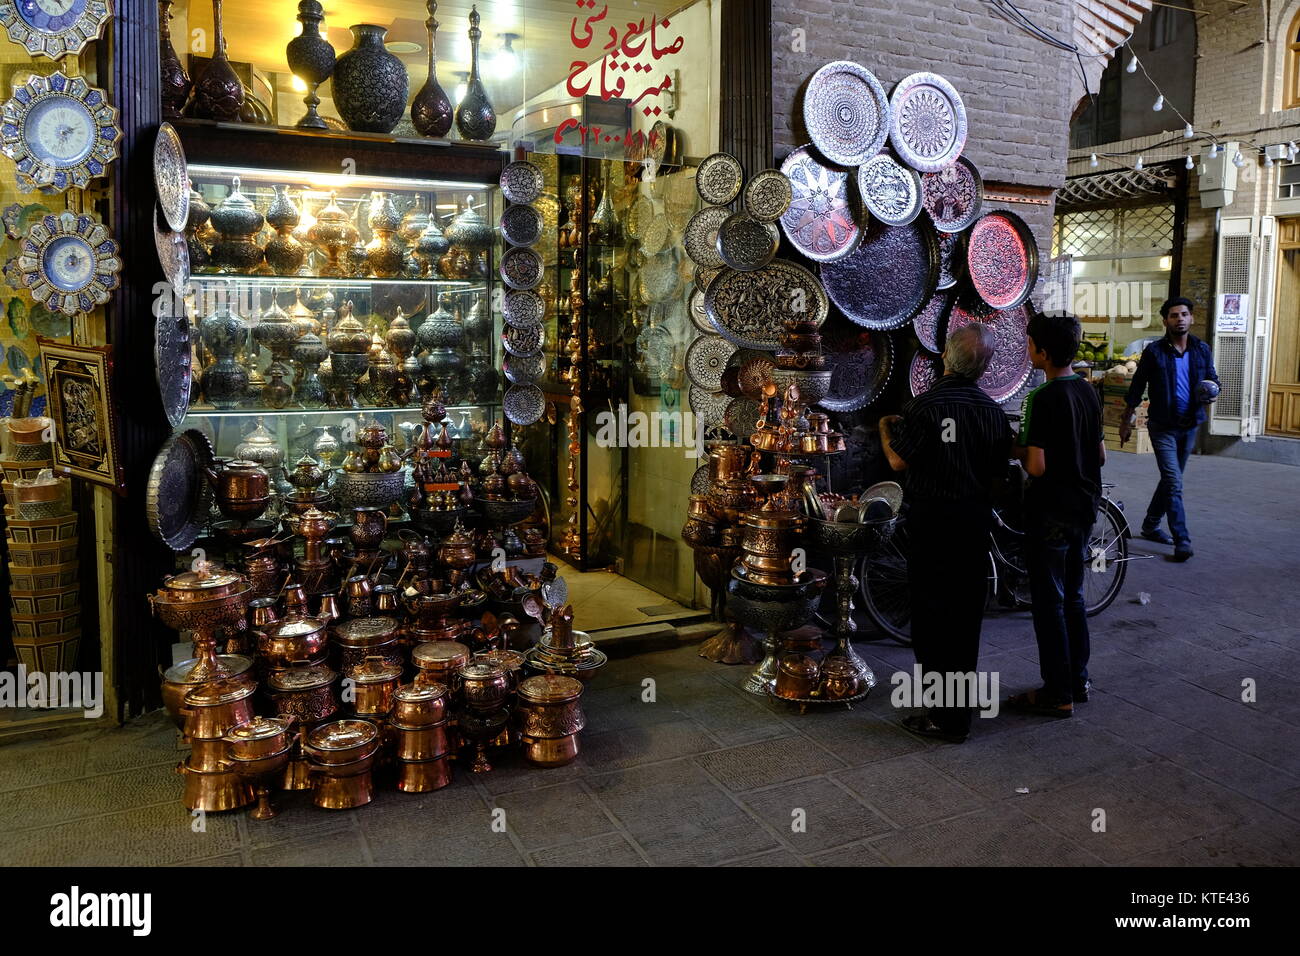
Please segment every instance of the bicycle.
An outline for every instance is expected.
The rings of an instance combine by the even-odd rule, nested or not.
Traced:
[[[880,632],[905,646],[910,646],[911,597],[907,579],[907,537],[905,515],[900,515],[893,537],[876,551],[863,556],[858,571],[859,589],[865,611]],[[1088,572],[1085,578],[1084,593],[1087,616],[1095,616],[1111,605],[1122,588],[1130,558],[1128,546],[1131,532],[1120,504],[1106,495],[1114,484],[1104,484],[1102,497],[1088,543]],[[1028,577],[1024,559],[1024,533],[1011,526],[1005,518],[1008,509],[994,507],[994,529],[990,532],[989,563],[989,595],[1010,610],[1030,604]]]

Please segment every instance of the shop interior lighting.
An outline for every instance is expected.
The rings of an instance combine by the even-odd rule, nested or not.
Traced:
[[[501,35],[503,46],[494,57],[493,64],[494,69],[499,76],[506,77],[514,74],[518,68],[518,57],[512,46],[513,41],[520,38],[518,34],[506,33]]]

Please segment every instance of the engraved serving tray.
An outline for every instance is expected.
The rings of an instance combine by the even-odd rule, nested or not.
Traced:
[[[961,97],[949,81],[935,73],[919,72],[907,76],[897,84],[890,98],[890,141],[897,155],[904,163],[922,172],[935,172],[954,162],[963,150],[967,134],[967,116]]]
[[[829,262],[844,258],[852,253],[861,239],[861,231],[849,202],[849,172],[823,163],[807,145],[790,152],[780,168],[791,184],[793,198],[788,209],[780,219],[781,226],[789,240],[801,254],[817,262]]]
[[[983,181],[976,167],[964,157],[959,157],[954,163],[936,172],[927,172],[921,178],[924,205],[938,231],[946,233],[958,233],[970,226],[978,217],[981,211],[983,199]]]
[[[174,551],[186,551],[197,539],[203,528],[211,507],[213,494],[205,470],[214,465],[212,445],[201,432],[191,429],[172,436],[161,448],[152,466],[146,489],[146,512],[150,528],[160,540]]]
[[[1038,278],[1039,262],[1038,247],[1028,226],[1019,216],[999,209],[981,217],[970,230],[966,250],[966,262],[971,284],[984,303],[995,309],[1012,309],[1022,304],[1029,296]]]
[[[919,312],[936,288],[939,268],[939,244],[934,228],[925,218],[919,217],[906,226],[887,226],[874,222],[856,251],[845,259],[821,265],[821,277],[830,298],[847,317],[865,327],[880,330],[895,329],[907,324]]]
[[[816,276],[800,265],[783,259],[776,259],[763,268],[748,272],[729,270],[718,276],[709,286],[705,296],[705,309],[716,331],[739,347],[771,351],[777,347],[786,322],[802,322],[818,327],[825,320],[829,306],[825,291]]]
[[[858,166],[877,153],[884,144],[890,130],[890,103],[880,82],[869,70],[852,61],[835,61],[822,66],[809,80],[803,102],[804,123],[815,146],[829,160],[844,166]]]

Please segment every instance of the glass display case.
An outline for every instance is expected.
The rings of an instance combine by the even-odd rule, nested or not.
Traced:
[[[446,408],[444,423],[459,457],[477,458],[485,436],[501,418],[500,321],[492,309],[496,275],[494,239],[499,189],[493,177],[484,181],[322,173],[318,163],[297,170],[190,161],[188,170],[192,188],[186,239],[191,272],[184,302],[190,320],[191,398],[179,430],[196,429],[207,437],[217,458],[252,460],[268,468],[274,492],[291,493],[290,471],[304,454],[323,467],[346,470],[348,454],[367,425],[381,425],[394,452],[405,457],[423,422],[422,403],[434,398]],[[403,466],[408,490],[414,489],[409,458]],[[238,155],[238,138],[227,151]],[[196,152],[214,151],[202,143]]]

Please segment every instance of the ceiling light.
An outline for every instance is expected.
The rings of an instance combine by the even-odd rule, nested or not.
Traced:
[[[1189,170],[1194,169],[1195,165],[1193,157],[1190,153],[1186,156],[1185,163],[1185,168]]]
[[[518,57],[512,46],[513,41],[520,38],[518,34],[507,33],[500,36],[503,42],[503,48],[498,51],[493,60],[493,67],[498,74],[504,77],[514,74],[519,66]]]
[[[1193,138],[1195,134],[1193,127],[1191,123],[1186,123],[1183,136],[1188,139]]]

